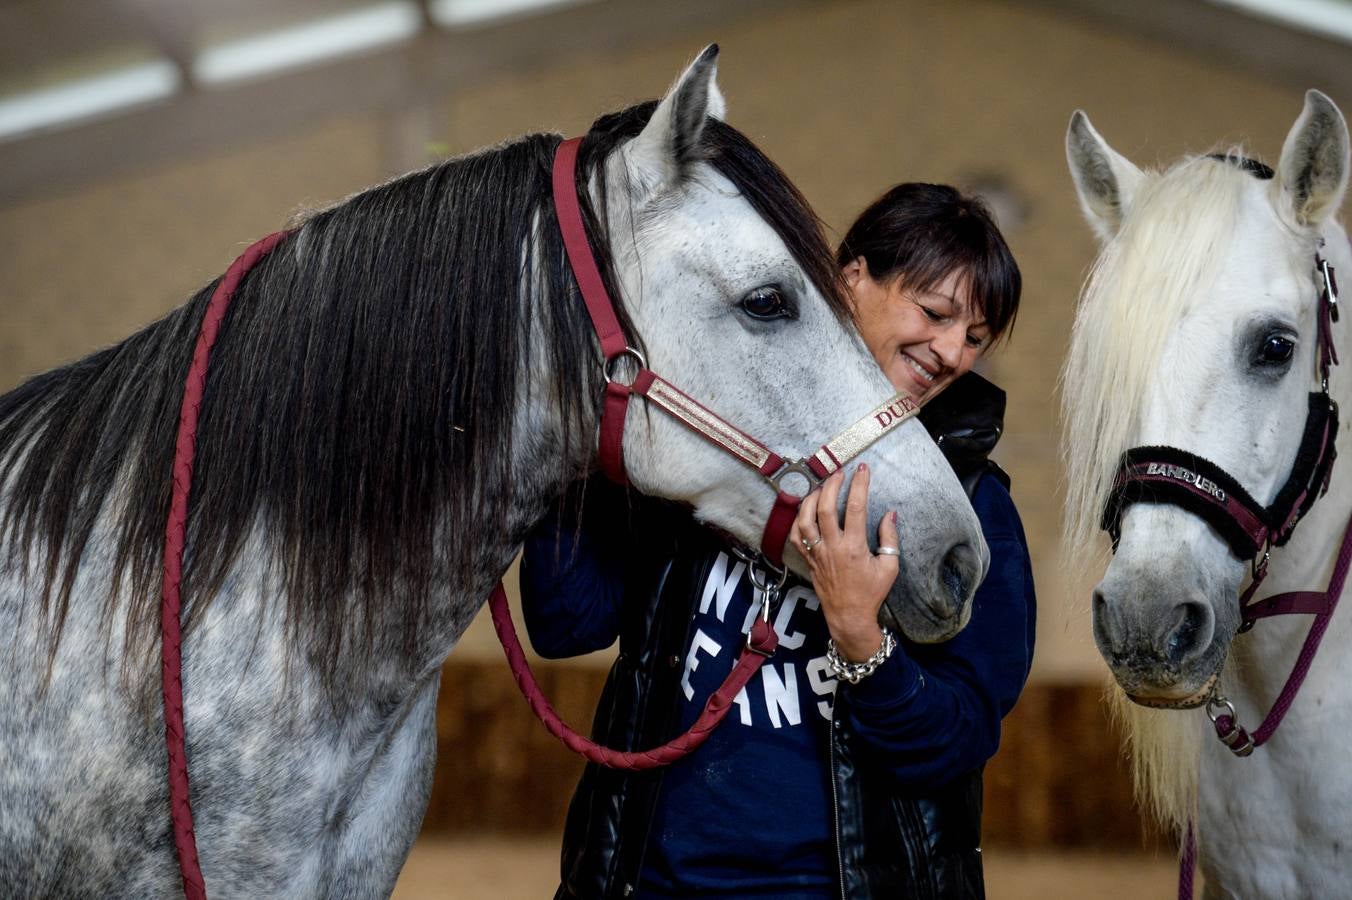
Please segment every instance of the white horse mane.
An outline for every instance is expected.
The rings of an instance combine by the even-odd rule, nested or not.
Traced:
[[[1107,561],[1108,546],[1100,530],[1100,520],[1122,453],[1132,445],[1150,383],[1158,368],[1163,345],[1190,308],[1193,298],[1205,297],[1217,277],[1217,265],[1239,217],[1242,190],[1254,177],[1236,166],[1195,155],[1160,173],[1148,172],[1131,199],[1131,211],[1114,237],[1106,244],[1086,280],[1076,312],[1070,349],[1061,378],[1067,503],[1062,546],[1078,582]],[[1192,818],[1204,731],[1198,717],[1141,707],[1129,701],[1118,686],[1108,688],[1113,718],[1128,736],[1137,799],[1164,824],[1182,828]],[[1244,157],[1242,150],[1230,149],[1226,156]]]

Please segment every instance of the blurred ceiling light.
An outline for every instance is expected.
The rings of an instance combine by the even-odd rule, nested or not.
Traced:
[[[1345,0],[1210,0],[1214,4],[1233,8],[1278,21],[1312,32],[1329,36],[1345,41],[1352,41],[1352,4]]]
[[[553,7],[571,5],[592,0],[429,0],[429,15],[432,21],[440,26],[450,28],[466,26],[508,17],[540,11]]]
[[[253,78],[279,71],[326,61],[405,41],[416,35],[423,25],[418,3],[405,0],[395,0],[313,20],[213,46],[199,53],[192,65],[194,79],[202,85],[215,85]]]
[[[62,125],[166,98],[178,91],[181,80],[178,68],[170,60],[153,60],[147,62],[118,68],[93,76],[73,79],[50,86],[0,98],[0,140],[11,139],[39,129]]]

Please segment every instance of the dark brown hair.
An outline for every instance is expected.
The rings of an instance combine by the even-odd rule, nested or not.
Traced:
[[[984,313],[993,344],[1013,327],[1021,294],[1021,272],[988,209],[979,199],[965,196],[952,186],[921,183],[903,183],[892,188],[871,204],[851,225],[837,252],[837,264],[842,267],[863,256],[871,277],[881,282],[901,277],[906,288],[923,292],[934,288],[953,271],[965,272],[973,303]]]

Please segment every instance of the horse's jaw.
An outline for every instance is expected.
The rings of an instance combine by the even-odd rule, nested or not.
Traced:
[[[870,467],[871,483],[865,530],[870,546],[875,546],[882,518],[896,510],[902,551],[899,574],[880,609],[879,623],[917,643],[937,643],[955,636],[970,620],[973,597],[988,568],[990,555],[974,513],[959,482],[941,455],[934,466],[921,450],[935,451],[934,443],[918,422],[908,422],[860,456]],[[699,439],[669,422],[660,411],[643,416],[631,414],[625,454],[634,445],[635,471],[630,474],[640,491],[650,486],[649,466],[659,471],[664,483],[694,486],[690,492],[671,498],[691,506],[697,519],[712,526],[751,552],[758,551],[775,498],[774,489],[759,474],[732,458],[693,453]],[[807,581],[812,574],[799,548],[790,541],[783,550],[784,566]],[[851,464],[839,492],[841,516],[855,467]]]

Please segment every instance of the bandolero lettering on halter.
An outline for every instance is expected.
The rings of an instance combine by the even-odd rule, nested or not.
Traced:
[[[1160,463],[1149,463],[1146,470],[1146,474],[1152,476],[1161,476],[1187,483],[1212,496],[1217,500],[1223,503],[1226,499],[1226,492],[1212,481],[1197,474],[1186,468],[1176,465]]]

